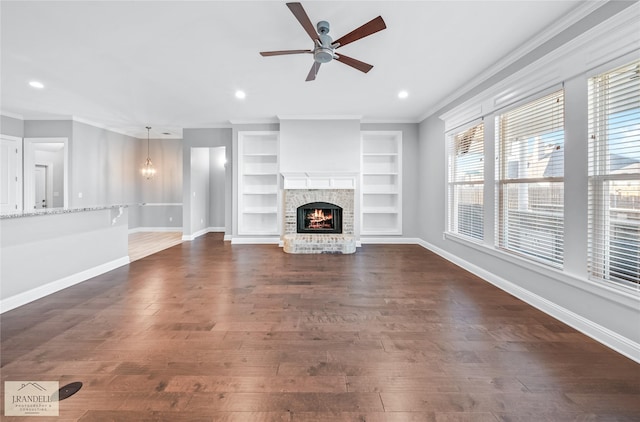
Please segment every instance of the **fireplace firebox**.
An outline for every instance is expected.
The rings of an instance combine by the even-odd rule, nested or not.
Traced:
[[[323,202],[315,202],[303,205],[297,208],[297,233],[321,233],[338,234],[342,233],[342,208],[334,204]]]

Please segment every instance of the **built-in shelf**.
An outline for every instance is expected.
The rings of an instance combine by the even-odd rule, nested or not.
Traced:
[[[362,133],[362,150],[361,215],[361,235],[402,235],[402,133],[397,131],[384,131],[378,132],[370,131]]]
[[[279,225],[279,218],[280,198],[278,186],[279,169],[278,150],[279,132],[249,131],[240,131],[238,135],[239,166],[238,171],[238,235],[276,235],[280,234]]]

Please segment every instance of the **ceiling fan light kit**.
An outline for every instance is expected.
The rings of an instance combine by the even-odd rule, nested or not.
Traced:
[[[265,57],[278,55],[301,54],[313,53],[314,61],[307,77],[306,81],[314,81],[321,64],[336,60],[365,73],[371,70],[374,66],[341,54],[336,54],[336,49],[382,30],[387,27],[381,16],[375,18],[340,38],[334,42],[328,34],[330,29],[330,24],[326,21],[319,21],[315,28],[305,11],[301,3],[286,3],[293,14],[305,30],[314,43],[314,48],[311,50],[289,50],[262,52],[260,54]]]

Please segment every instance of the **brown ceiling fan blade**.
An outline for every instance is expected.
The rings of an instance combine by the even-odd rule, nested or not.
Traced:
[[[311,53],[314,51],[310,50],[284,50],[282,51],[276,51],[260,52],[260,55],[265,56],[272,56],[283,55],[294,54]]]
[[[304,9],[301,3],[293,2],[295,3],[287,3],[287,5],[296,18],[300,23],[310,37],[314,42],[319,38],[314,26]]]
[[[340,53],[336,59],[337,60],[352,67],[365,73],[369,72],[373,67],[373,65],[368,64],[353,58],[341,54]]]
[[[345,35],[334,42],[334,43],[340,43],[339,47],[341,47],[365,37],[382,30],[386,28],[386,24],[380,15],[379,17],[375,18],[356,29]]]
[[[321,63],[317,62],[314,61],[309,73],[306,79],[306,81],[311,81],[315,80],[317,74],[319,70]]]

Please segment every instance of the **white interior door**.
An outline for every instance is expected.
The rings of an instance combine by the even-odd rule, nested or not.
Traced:
[[[35,180],[35,208],[38,209],[47,208],[47,170],[46,166],[40,165],[36,165],[35,168],[34,178]]]
[[[21,208],[21,153],[22,147],[20,138],[7,137],[3,136],[0,140],[0,212],[5,213],[19,211]]]

